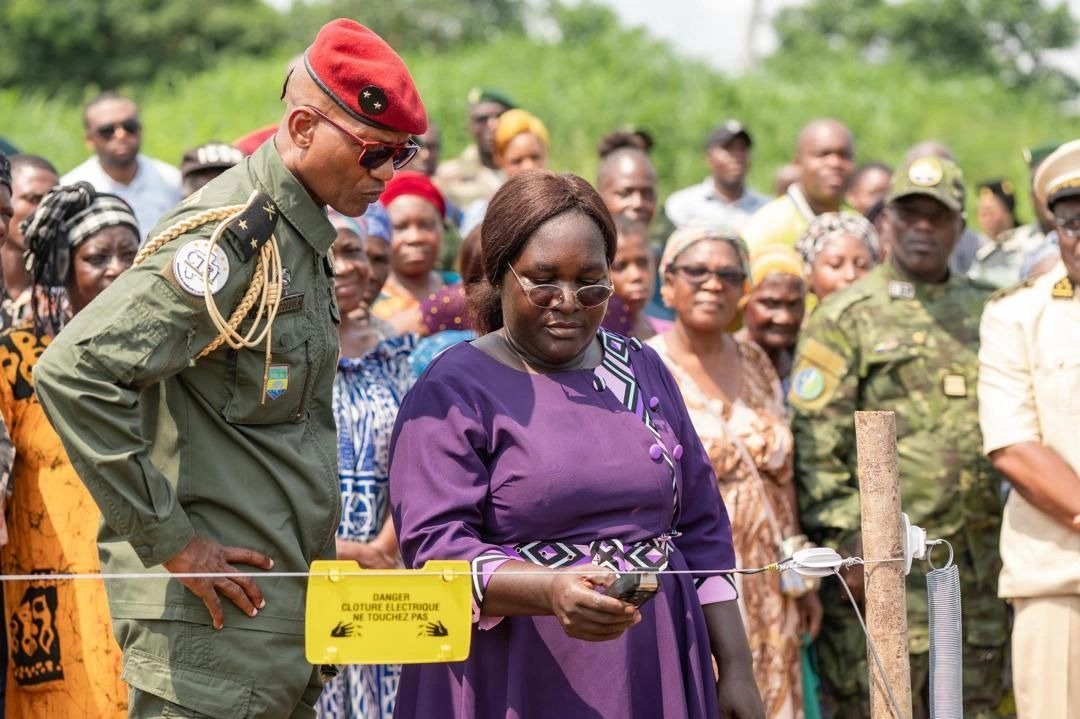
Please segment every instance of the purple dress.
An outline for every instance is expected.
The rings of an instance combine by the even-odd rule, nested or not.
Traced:
[[[536,376],[508,367],[466,342],[451,348],[436,359],[407,396],[398,415],[391,451],[390,494],[404,562],[412,568],[432,559],[466,559],[483,575],[473,581],[478,607],[491,572],[509,558],[555,566],[594,563],[641,566],[657,560],[658,549],[667,554],[660,564],[674,570],[732,568],[735,564],[730,525],[710,463],[696,435],[673,379],[651,347],[601,330],[605,351],[601,367]],[[595,643],[568,638],[554,616],[479,617],[473,628],[471,657],[462,663],[404,666],[394,716],[399,718],[524,719],[532,717],[715,718],[717,711],[712,659],[702,604],[736,598],[728,577],[664,574],[659,595],[642,607],[643,621],[615,640]]]

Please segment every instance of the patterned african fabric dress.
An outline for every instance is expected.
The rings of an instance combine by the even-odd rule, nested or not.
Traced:
[[[391,501],[405,565],[413,568],[433,559],[465,559],[473,565],[474,620],[470,658],[459,663],[408,665],[402,669],[396,719],[491,719],[563,717],[639,719],[714,719],[718,713],[710,643],[702,605],[736,599],[735,588],[726,576],[706,575],[704,570],[732,568],[734,559],[729,525],[710,465],[672,379],[655,353],[640,342],[601,330],[604,358],[597,368],[533,375],[508,366],[467,342],[451,347],[434,360],[401,406],[391,449]],[[554,616],[490,616],[480,613],[487,584],[497,568],[512,559],[555,568],[597,564],[617,571],[655,569],[687,571],[660,575],[660,593],[641,607],[643,620],[612,641],[590,642],[569,638]],[[743,633],[739,624],[726,629]]]
[[[415,335],[408,334],[382,341],[360,358],[342,358],[334,384],[333,406],[338,432],[339,474],[342,497],[342,516],[337,537],[366,543],[375,538],[388,514],[388,464],[391,433],[402,399],[415,380],[408,359],[416,341]],[[395,665],[353,665],[345,667],[340,675],[326,685],[318,703],[318,715],[324,719],[390,719],[393,715],[400,668]]]
[[[792,526],[796,511],[787,493],[793,480],[793,438],[788,427],[779,380],[766,354],[753,341],[736,339],[742,365],[742,384],[739,397],[731,403],[703,392],[689,374],[670,357],[664,334],[648,340],[670,369],[681,390],[687,409],[719,480],[720,493],[731,517],[737,561],[739,567],[761,567],[776,561],[783,530]],[[770,572],[738,577],[740,601],[753,656],[755,676],[769,719],[797,719],[803,716],[801,682],[799,620],[796,601],[781,594],[778,573]]]
[[[8,668],[6,680],[6,719],[49,717],[125,717],[127,713],[127,688],[121,680],[121,652],[113,635],[104,584],[99,580],[10,582],[4,586],[5,619],[8,626]],[[6,512],[9,541],[0,551],[3,574],[99,573],[100,566],[96,540],[100,519],[99,510],[71,464],[58,436],[45,416],[34,391],[32,369],[50,340],[25,324],[0,335],[0,411],[9,430],[16,451]]]

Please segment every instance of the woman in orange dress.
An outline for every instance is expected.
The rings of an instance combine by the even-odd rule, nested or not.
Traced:
[[[662,298],[677,314],[673,328],[646,341],[658,352],[677,382],[695,428],[717,475],[721,494],[732,523],[737,567],[763,567],[778,560],[782,540],[800,534],[793,481],[793,441],[785,415],[779,380],[766,353],[754,343],[729,333],[748,285],[749,269],[744,246],[737,235],[701,229],[677,230],[668,241],[661,262]],[[813,591],[797,599],[782,592],[780,575],[770,572],[737,578],[739,597],[753,658],[755,678],[769,719],[800,719],[803,715],[800,656],[801,634],[818,632],[822,609]]]
[[[16,450],[5,514],[9,539],[0,552],[4,574],[99,573],[100,569],[96,539],[101,513],[74,470],[60,441],[36,399],[32,372],[37,360],[67,319],[80,311],[134,261],[139,235],[132,210],[121,198],[96,193],[88,183],[81,183],[51,191],[31,218],[25,232],[35,300],[33,318],[0,334],[0,409]],[[87,717],[102,718],[127,716],[127,690],[121,679],[121,653],[112,632],[104,585],[101,580],[65,580],[9,581],[3,590],[10,656],[6,681],[6,719]]]

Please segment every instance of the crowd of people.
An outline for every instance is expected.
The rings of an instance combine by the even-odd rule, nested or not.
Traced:
[[[866,640],[842,586],[785,573],[715,574],[717,570],[764,567],[815,544],[861,555],[853,412],[895,410],[903,508],[914,522],[950,544],[962,585],[964,716],[1063,719],[1080,715],[1080,682],[1068,681],[1080,646],[1080,459],[1070,431],[1079,403],[1080,140],[1026,149],[1030,177],[967,183],[959,159],[941,142],[916,138],[887,158],[861,158],[853,132],[838,118],[810,119],[795,138],[760,137],[737,119],[723,120],[703,137],[703,181],[661,197],[649,132],[627,125],[599,139],[594,183],[549,167],[550,130],[504,91],[477,87],[466,99],[470,146],[442,162],[440,138],[400,57],[361,24],[334,20],[287,70],[282,121],[231,143],[210,141],[185,153],[178,167],[143,154],[140,109],[131,98],[108,91],[87,102],[82,118],[92,157],[62,175],[33,137],[0,162],[0,358],[1,565],[4,575],[122,573],[147,579],[5,581],[5,716],[316,716],[329,718],[570,716],[803,718],[870,716]],[[432,559],[469,559],[475,573],[473,651],[463,664],[310,666],[303,657],[303,581],[273,578],[335,555],[369,568],[417,567]],[[929,638],[924,566],[916,562],[908,579],[909,644],[915,717],[929,717]],[[793,144],[769,196],[746,184],[756,144]],[[621,572],[659,572],[656,597],[640,605],[604,593]],[[865,584],[856,565],[842,579],[861,603]],[[1031,208],[1019,209],[1014,185],[1030,183]],[[240,568],[266,576],[190,577]]]

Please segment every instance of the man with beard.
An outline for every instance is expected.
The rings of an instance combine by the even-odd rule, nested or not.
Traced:
[[[1006,606],[995,594],[1000,565],[997,543],[1001,522],[1000,477],[983,454],[976,393],[980,314],[992,288],[949,270],[949,258],[964,229],[963,208],[965,189],[959,166],[947,159],[925,154],[908,161],[893,175],[885,212],[893,237],[888,259],[852,285],[828,296],[811,316],[799,342],[789,397],[796,451],[795,475],[803,528],[813,541],[849,554],[856,550],[861,526],[853,415],[858,409],[895,411],[902,504],[911,521],[952,544],[960,575],[963,627],[963,689],[966,717],[994,717],[1005,690],[1008,628]],[[823,688],[830,716],[870,716],[865,637],[842,593],[828,599],[818,645]],[[915,563],[907,580],[908,633],[915,717],[926,717],[929,659],[925,563]]]
[[[677,191],[670,196],[664,206],[667,217],[677,228],[694,226],[740,230],[754,213],[768,202],[767,198],[746,187],[745,179],[750,167],[752,137],[739,121],[731,119],[714,128],[706,140],[706,158],[710,168],[710,176],[698,184]]]
[[[747,222],[742,233],[752,257],[774,244],[794,247],[796,241],[817,214],[840,211],[853,171],[854,143],[851,131],[844,125],[835,119],[819,119],[811,122],[802,129],[797,138],[794,165],[799,169],[799,179],[789,186],[786,193],[763,206]]]
[[[134,210],[144,243],[150,229],[154,227],[163,215],[181,200],[181,180],[179,170],[172,165],[140,153],[142,130],[138,107],[133,100],[113,92],[103,92],[86,104],[83,115],[86,145],[95,151],[95,155],[61,177],[61,184],[67,185],[86,180],[99,192],[117,195],[126,201]]]

